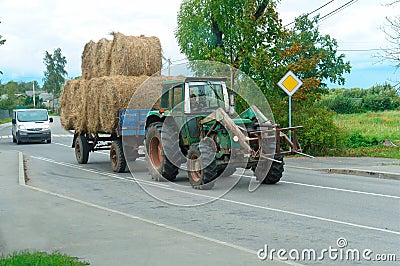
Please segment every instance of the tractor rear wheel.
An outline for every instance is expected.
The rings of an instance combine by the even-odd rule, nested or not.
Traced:
[[[206,190],[207,189],[211,189],[214,185],[214,180],[218,177],[217,172],[217,167],[215,157],[215,150],[212,145],[213,140],[209,138],[205,138],[199,143],[193,144],[190,148],[187,155],[188,161],[187,160],[188,175],[189,181],[193,188]]]
[[[147,167],[150,174],[154,180],[159,181],[171,181],[175,179],[177,175],[179,170],[177,166],[171,163],[166,157],[162,146],[169,145],[168,143],[162,143],[161,134],[161,129],[163,124],[161,122],[157,122],[152,124],[148,127],[145,139],[145,143],[147,160]]]
[[[223,167],[225,168],[218,169],[217,172],[218,177],[227,177],[232,175],[236,172],[236,168],[228,167]]]
[[[259,162],[257,167],[253,170],[257,180],[262,180],[263,185],[264,184],[275,184],[281,180],[284,170],[284,168],[283,155],[276,155],[275,154],[274,159],[283,162],[281,163],[280,163],[273,161],[272,162],[267,160]]]

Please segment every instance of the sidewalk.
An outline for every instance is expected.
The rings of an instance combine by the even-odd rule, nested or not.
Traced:
[[[317,157],[313,158],[301,157],[289,157],[285,159],[285,167],[300,169],[306,169],[339,174],[350,174],[371,177],[400,180],[400,160],[396,159],[364,157]]]
[[[23,170],[19,162],[19,153],[15,151],[6,151],[0,150],[0,159],[1,165],[0,180],[0,254],[8,254],[20,250],[59,251],[89,261],[91,265],[254,265],[263,264],[252,251],[203,237],[171,227],[157,224],[140,218],[128,215],[66,197],[38,190],[25,185],[19,185],[19,180],[24,183],[23,175],[19,175],[19,169]],[[282,263],[275,261],[280,266]]]

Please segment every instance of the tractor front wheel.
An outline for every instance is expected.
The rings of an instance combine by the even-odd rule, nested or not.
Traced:
[[[279,182],[282,177],[284,170],[284,168],[283,155],[276,155],[275,154],[274,159],[283,162],[281,163],[280,163],[273,161],[272,162],[267,160],[263,161],[260,161],[255,169],[253,168],[254,173],[257,179],[257,180],[262,181],[263,184],[275,184]]]
[[[215,150],[213,147],[211,142],[214,142],[209,138],[204,138],[200,143],[192,144],[188,152],[187,158],[188,158],[187,164],[189,181],[193,188],[206,190],[207,189],[211,189],[214,185],[214,181],[217,177],[217,167],[215,159]]]

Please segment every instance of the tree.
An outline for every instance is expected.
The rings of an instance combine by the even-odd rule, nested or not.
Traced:
[[[66,79],[67,73],[65,66],[67,62],[65,57],[63,56],[60,48],[55,49],[53,54],[48,53],[47,51],[45,52],[44,63],[46,67],[46,71],[44,71],[44,77],[43,79],[44,83],[43,88],[47,91],[53,93],[54,98],[58,98],[60,96],[62,87],[64,84]]]
[[[296,19],[295,27],[290,30],[283,27],[276,10],[276,1],[268,0],[244,0],[240,3],[234,0],[185,0],[181,5],[178,17],[178,27],[175,33],[182,52],[191,60],[213,60],[229,64],[241,70],[255,80],[267,96],[272,96],[277,89],[277,82],[288,70],[292,70],[302,78],[304,83],[302,90],[303,94],[297,94],[298,99],[317,94],[320,88],[326,86],[325,80],[336,82],[340,85],[344,83],[343,73],[350,72],[350,62],[344,62],[344,55],[337,55],[337,41],[328,35],[321,36],[317,28],[318,16],[311,20],[305,15]]]
[[[343,84],[345,80],[342,74],[350,72],[350,63],[344,61],[344,55],[337,55],[337,41],[328,35],[322,36],[317,27],[318,17],[310,19],[305,15],[297,18],[293,29],[284,28],[276,10],[276,4],[280,0],[244,0],[240,1],[230,0],[184,0],[181,5],[177,20],[178,26],[175,34],[182,53],[186,54],[188,60],[212,60],[226,63],[241,70],[254,80],[266,96],[274,112],[276,121],[283,126],[288,124],[287,116],[287,97],[276,84],[288,70],[294,71],[303,81],[303,85],[294,96],[294,110],[299,112],[304,109],[306,115],[297,121],[301,124],[310,117],[318,116],[319,108],[310,108],[320,96],[326,86],[325,80]],[[331,124],[330,114],[326,112],[322,114],[326,124]],[[318,135],[313,135],[313,141],[321,137]],[[336,130],[333,125],[325,128]],[[334,131],[329,134],[335,136]],[[312,143],[308,146],[312,147]]]
[[[396,70],[400,68],[400,16],[397,16],[393,18],[386,17],[388,24],[383,30],[386,35],[386,38],[389,43],[390,47],[383,49],[383,53],[378,56],[386,60],[392,61],[395,65]],[[388,6],[393,6],[400,3],[400,0],[396,0],[391,2],[386,5]],[[400,81],[394,85],[396,86],[400,85]]]
[[[0,46],[4,44],[6,40],[2,38],[2,35],[0,35]],[[1,70],[0,69],[0,74],[3,74]]]

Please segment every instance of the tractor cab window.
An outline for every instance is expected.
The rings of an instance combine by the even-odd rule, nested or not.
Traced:
[[[208,110],[210,109],[213,110],[224,106],[224,102],[222,84],[215,82],[189,82],[190,107],[192,112],[198,112]]]

